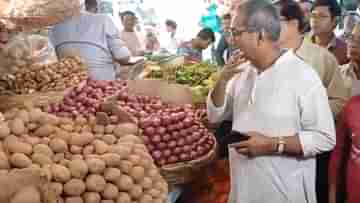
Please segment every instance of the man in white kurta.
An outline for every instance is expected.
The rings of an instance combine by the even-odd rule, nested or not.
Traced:
[[[226,76],[220,76],[217,86],[221,86],[222,81],[227,83],[222,106],[214,104],[214,99],[218,95],[221,88],[217,87],[210,94],[207,102],[209,120],[214,124],[230,117],[233,121],[233,130],[244,133],[250,136],[250,140],[229,148],[229,156],[231,175],[231,191],[229,203],[316,203],[315,186],[315,155],[332,149],[335,144],[335,134],[333,117],[329,105],[326,90],[317,74],[313,69],[294,54],[292,50],[279,54],[274,63],[271,63],[264,71],[252,64],[263,64],[275,51],[263,50],[270,42],[261,42],[266,44],[260,45],[256,53],[246,54],[251,36],[249,32],[246,36],[242,36],[241,50],[249,57],[250,63],[245,63],[233,70],[228,71],[236,65],[225,67],[223,72],[235,73],[230,82],[226,82]],[[284,146],[279,152],[277,140],[285,140]],[[260,60],[253,56],[263,52],[268,55]],[[300,149],[300,153],[295,153],[296,144]]]

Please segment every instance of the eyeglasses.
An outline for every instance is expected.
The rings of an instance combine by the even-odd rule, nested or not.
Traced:
[[[310,18],[317,19],[324,19],[332,17],[331,16],[323,14],[311,13],[310,16]]]
[[[241,30],[234,28],[230,28],[230,29],[229,33],[231,37],[237,37],[241,36],[244,32],[254,32],[257,30],[255,29],[248,28],[246,29],[241,29]]]

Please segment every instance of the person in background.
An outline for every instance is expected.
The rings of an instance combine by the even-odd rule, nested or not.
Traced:
[[[354,27],[352,33],[347,35],[348,51],[348,57],[350,58],[350,62],[348,64],[344,65],[340,68],[341,70],[342,75],[345,81],[345,85],[350,95],[356,95],[360,93],[359,89],[353,87],[360,87],[360,26],[359,21]],[[353,85],[356,84],[358,85]]]
[[[92,13],[98,13],[98,1],[96,0],[97,1],[93,1],[95,2],[91,4],[86,4],[85,2],[85,8],[87,12]],[[95,5],[96,2],[96,7]]]
[[[330,52],[334,54],[337,59],[339,64],[342,65],[348,63],[348,59],[346,53],[347,53],[346,48],[346,43],[341,39],[336,37],[334,31],[337,25],[338,19],[342,14],[341,8],[336,0],[316,0],[311,11],[310,22],[312,33],[310,36],[310,40],[314,43],[322,47],[327,48]]]
[[[326,49],[305,40],[304,41],[303,34],[305,27],[305,20],[300,6],[292,0],[285,0],[280,2],[280,16],[282,23],[282,30],[279,42],[282,47],[294,50],[297,56],[298,56],[312,67],[319,75],[321,80],[327,91],[330,107],[335,118],[340,114],[345,104],[348,100],[350,96],[347,92],[344,84],[336,58]],[[326,152],[317,156],[316,173],[316,187],[317,203],[328,203],[328,171],[330,156],[330,152]]]
[[[161,35],[161,49],[165,50],[167,52],[172,54],[176,54],[178,47],[182,42],[179,36],[177,23],[173,20],[167,19],[165,22],[165,26],[166,32]]]
[[[160,44],[155,32],[152,30],[147,30],[145,42],[145,51],[151,53],[156,52],[160,50]]]
[[[186,60],[186,61],[201,62],[202,60],[202,54],[203,50],[207,49],[211,44],[215,42],[215,35],[213,31],[209,28],[204,28],[197,34],[196,38],[195,38],[190,41],[184,42],[179,46],[177,54],[185,56]]]
[[[231,19],[231,15],[229,14],[225,14],[222,18],[222,24],[223,28],[221,37],[219,42],[215,51],[215,56],[217,64],[217,65],[222,66],[226,65],[225,64],[225,60],[226,62],[230,56],[230,31]]]
[[[113,22],[108,16],[100,14],[94,14],[84,11],[82,11],[80,15],[74,17],[62,23],[55,25],[50,32],[50,40],[54,46],[59,59],[73,54],[80,55],[87,65],[89,69],[89,74],[92,79],[99,80],[115,80],[115,67],[116,63],[123,65],[129,63],[130,53],[121,40],[119,31]],[[96,0],[86,0],[85,3],[87,8],[94,8],[98,6]]]
[[[351,11],[347,11],[344,18],[344,25],[343,34],[341,35],[341,39],[345,41],[348,35],[351,34],[352,31],[356,23],[360,22],[360,16],[357,12]]]
[[[236,56],[222,69],[219,79],[214,88],[210,93],[207,101],[208,116],[210,123],[217,123],[227,118],[231,117],[233,121],[233,130],[245,135],[247,140],[229,145],[229,154],[231,177],[231,192],[229,202],[234,203],[316,203],[315,186],[315,155],[332,150],[335,144],[335,133],[333,116],[330,109],[326,92],[318,75],[313,69],[290,50],[284,52],[278,45],[281,29],[281,25],[277,10],[267,0],[252,0],[241,4],[232,22],[232,41],[242,50],[242,56]]]
[[[132,56],[143,56],[145,53],[145,46],[143,40],[141,40],[138,34],[135,30],[136,25],[138,20],[134,12],[129,11],[125,11],[125,12],[119,14],[122,23],[124,28],[122,32],[121,30],[120,37],[120,39],[124,42],[126,46],[130,51]]]
[[[310,0],[302,0],[298,1],[298,2],[304,15],[305,20],[304,21],[305,23],[304,32],[307,33],[311,31],[310,22],[310,18],[312,3]]]

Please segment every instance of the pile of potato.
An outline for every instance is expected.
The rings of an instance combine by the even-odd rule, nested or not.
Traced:
[[[61,118],[43,112],[39,109],[23,110],[13,109],[0,116],[0,141],[1,145],[0,160],[0,170],[6,172],[11,169],[18,168],[42,168],[51,180],[51,188],[59,197],[59,202],[70,203],[162,203],[166,201],[168,187],[155,165],[151,156],[140,138],[136,136],[139,130],[135,124],[125,123],[116,125],[110,124],[105,126],[97,124],[95,117],[86,118],[80,116],[75,119]]]
[[[88,76],[86,66],[81,62],[80,58],[76,57],[68,57],[56,63],[46,64],[44,65],[34,64],[28,67],[19,69],[13,74],[7,74],[2,76],[0,80],[0,94],[30,94],[36,92],[59,91],[65,90],[67,88],[78,85],[78,84],[87,79]]]

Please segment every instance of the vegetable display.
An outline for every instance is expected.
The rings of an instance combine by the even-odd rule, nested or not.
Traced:
[[[13,74],[6,74],[0,77],[0,94],[30,94],[36,92],[61,91],[65,90],[65,89],[79,84],[88,77],[87,70],[85,66],[78,57],[68,57],[56,63],[42,65],[34,64],[28,67],[19,69]]]
[[[50,189],[56,192],[59,197],[59,202],[94,203],[106,202],[123,203],[162,203],[166,201],[168,186],[157,169],[151,156],[140,138],[134,135],[139,131],[137,125],[131,123],[101,125],[96,122],[93,117],[86,118],[79,115],[74,119],[58,117],[54,115],[43,112],[39,109],[23,110],[13,109],[3,114],[0,124],[0,140],[1,145],[0,160],[0,171],[6,171],[16,168],[26,168],[43,169],[51,180]]]

